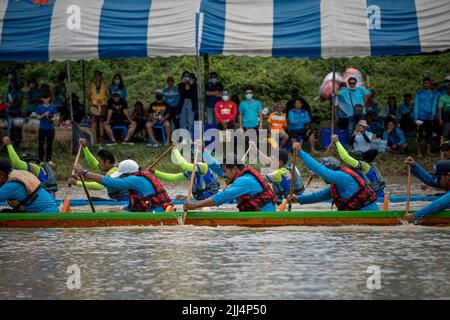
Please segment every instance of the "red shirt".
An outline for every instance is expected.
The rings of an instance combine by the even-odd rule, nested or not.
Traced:
[[[234,102],[230,101],[226,101],[220,100],[215,105],[215,116],[218,123],[225,120],[229,120],[230,123],[233,123],[235,118],[237,114],[237,106]]]

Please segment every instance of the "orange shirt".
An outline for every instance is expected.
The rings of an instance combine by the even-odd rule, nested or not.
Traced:
[[[272,112],[269,116],[268,118],[268,122],[270,126],[270,130],[273,131],[281,131],[285,130],[282,128],[287,127],[287,118],[286,113],[277,114],[276,112]]]

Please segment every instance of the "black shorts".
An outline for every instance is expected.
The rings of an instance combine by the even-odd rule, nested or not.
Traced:
[[[427,141],[431,140],[433,132],[433,121],[431,120],[424,120],[422,125],[418,126],[418,135],[419,139],[425,138]]]
[[[109,123],[110,127],[112,128],[121,126],[128,127],[129,127],[130,123],[127,121],[112,121],[110,122]]]
[[[302,139],[302,140],[306,140],[313,134],[313,130],[309,129],[303,129],[299,130],[289,130],[288,134],[291,139],[297,139],[300,135]]]

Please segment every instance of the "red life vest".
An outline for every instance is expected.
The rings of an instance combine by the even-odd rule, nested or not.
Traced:
[[[450,181],[447,182],[446,191],[449,191],[450,189]]]
[[[239,211],[259,211],[265,205],[269,203],[277,204],[277,197],[273,191],[260,173],[251,167],[245,167],[240,174],[235,177],[234,180],[240,177],[244,174],[249,173],[253,175],[262,186],[263,190],[253,195],[246,194],[241,196],[237,199]]]
[[[168,194],[164,188],[154,175],[148,170],[143,170],[132,175],[137,176],[145,177],[153,186],[156,192],[148,195],[140,196],[135,192],[133,190],[129,190],[131,202],[135,212],[147,212],[151,211],[155,208],[162,207],[165,209],[169,206],[174,206]]]
[[[333,202],[339,210],[347,210],[349,211],[358,210],[376,201],[377,199],[377,195],[367,183],[354,171],[346,167],[342,167],[341,171],[348,174],[354,178],[358,184],[359,188],[350,198],[346,199],[342,198],[339,194],[337,190],[336,185],[331,184],[331,193]]]

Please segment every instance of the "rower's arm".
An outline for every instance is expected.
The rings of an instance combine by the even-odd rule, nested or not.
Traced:
[[[194,166],[194,164],[188,163],[181,154],[179,150],[177,149],[173,149],[173,152],[175,157],[178,162],[178,163],[182,170],[187,171],[192,171]],[[206,163],[200,162],[198,162],[196,168],[195,166],[195,171],[196,173],[199,168],[200,170],[200,175],[202,175],[206,174],[208,168]]]
[[[88,147],[84,147],[83,150],[84,155],[87,162],[90,168],[97,170],[99,169],[98,164],[99,164],[98,160],[95,157],[91,152]]]
[[[320,191],[308,194],[304,194],[297,197],[300,204],[307,204],[321,202],[332,199],[331,198],[331,194],[330,187],[328,187]]]
[[[212,207],[216,205],[212,197],[211,197],[204,200],[198,201],[194,203],[195,209],[205,207]]]
[[[17,154],[12,144],[8,145],[7,144],[7,149],[9,157],[9,158],[14,169],[28,171],[30,168],[30,172],[36,176],[40,176],[39,175],[41,169],[39,165],[28,163],[20,159],[20,158]]]
[[[302,159],[308,168],[326,181],[330,183],[338,183],[342,181],[342,179],[346,174],[342,172],[329,169],[325,166],[321,164],[314,159],[309,154],[302,150],[300,150],[299,155]]]
[[[282,182],[282,177],[288,170],[284,168],[280,168],[282,169],[278,169],[272,172],[271,174],[265,175],[265,177],[269,182],[278,184]]]
[[[96,182],[91,181],[87,181],[86,183],[85,181],[86,188],[89,190],[103,190],[104,188],[105,187],[101,184]],[[83,185],[81,181],[77,181],[76,187],[83,187]]]
[[[419,220],[423,218],[428,217],[434,214],[442,211],[450,207],[450,192],[447,192],[447,193],[438,199],[432,202],[425,207],[414,213],[415,218]]]
[[[359,167],[360,163],[361,165],[361,171],[364,175],[365,174],[370,171],[370,165],[367,163],[363,161],[359,161],[350,156],[346,149],[345,149],[339,141],[337,141],[335,145],[338,151],[338,153],[343,162],[344,162],[350,166],[355,169]]]
[[[437,179],[429,174],[417,163],[415,163],[411,168],[411,173],[417,178],[425,184],[431,187],[437,188],[441,188],[438,183]]]
[[[155,171],[155,176],[159,179],[167,181],[175,182],[184,181],[187,179],[184,173],[174,173],[176,174],[171,173],[167,173],[156,170]]]
[[[219,177],[223,177],[223,171],[220,163],[213,157],[212,156],[210,152],[205,148],[203,151],[202,156],[203,154],[203,159],[212,171],[213,170]]]

